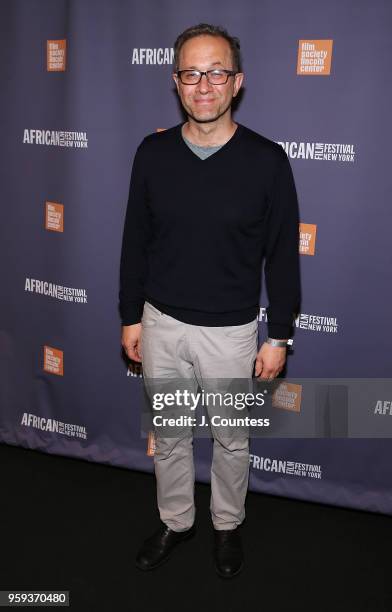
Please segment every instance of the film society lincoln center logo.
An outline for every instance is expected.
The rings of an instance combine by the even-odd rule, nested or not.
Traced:
[[[281,382],[273,393],[272,398],[272,407],[288,410],[295,412],[300,412],[301,406],[302,385],[297,384],[293,383]]]
[[[300,254],[307,255],[314,255],[315,253],[316,236],[317,224],[312,224],[300,223],[299,231],[300,235],[299,240],[299,250]]]
[[[45,345],[44,347],[44,352],[43,367],[44,371],[61,376],[65,375],[64,374],[64,369],[63,364],[64,360],[63,355],[63,351],[59,349]]]
[[[64,208],[63,204],[54,202],[46,201],[45,204],[45,229],[58,232],[64,232]]]
[[[333,39],[327,39],[325,40],[299,40],[297,66],[297,75],[317,75],[326,76],[330,75],[331,69]]]
[[[47,40],[47,71],[53,72],[58,71],[66,71],[66,39],[60,40]]]

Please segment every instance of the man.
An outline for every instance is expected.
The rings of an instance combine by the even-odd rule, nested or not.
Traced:
[[[206,23],[185,30],[176,40],[174,81],[187,118],[185,123],[146,137],[137,149],[133,165],[123,239],[120,276],[120,309],[122,320],[122,345],[130,359],[142,363],[146,378],[189,379],[201,385],[207,379],[256,377],[271,381],[282,371],[286,358],[287,341],[292,333],[293,316],[298,312],[300,294],[298,244],[299,219],[296,191],[287,155],[279,145],[232,120],[231,106],[245,78],[241,70],[239,41],[220,28]],[[194,471],[191,436],[189,431],[178,437],[157,437],[154,459],[161,527],[143,544],[137,558],[137,566],[147,571],[164,562],[179,543],[195,534]],[[219,576],[230,577],[238,574],[244,564],[239,528],[245,517],[244,507],[249,475],[249,439],[225,438],[213,428],[214,446],[211,473],[211,512],[213,525],[215,565]],[[269,337],[257,353],[257,338],[262,256],[265,260],[265,277],[269,300],[267,311]]]

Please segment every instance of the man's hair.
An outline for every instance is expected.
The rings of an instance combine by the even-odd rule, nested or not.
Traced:
[[[203,35],[207,35],[224,38],[229,43],[232,56],[233,70],[240,73],[242,69],[241,63],[240,42],[238,38],[232,36],[222,27],[204,23],[197,24],[199,25],[189,27],[177,37],[174,46],[174,67],[176,72],[179,68],[179,58],[180,50],[186,41],[192,38]]]

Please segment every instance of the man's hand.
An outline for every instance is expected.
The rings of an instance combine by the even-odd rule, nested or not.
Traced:
[[[286,355],[287,347],[274,347],[264,341],[257,355],[255,365],[255,376],[263,380],[270,380],[276,377],[280,373],[284,366],[286,359]]]
[[[122,327],[122,338],[121,342],[124,349],[128,357],[133,360],[137,362],[142,362],[141,343],[142,327],[141,323],[137,323],[130,325]]]

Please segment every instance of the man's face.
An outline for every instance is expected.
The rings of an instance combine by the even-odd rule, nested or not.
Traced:
[[[198,122],[211,122],[216,120],[230,109],[233,97],[237,95],[243,80],[243,74],[239,73],[234,76],[230,76],[226,84],[216,85],[209,84],[205,74],[197,85],[183,84],[177,76],[173,75],[182,104],[188,115]],[[200,35],[185,42],[181,49],[179,59],[179,70],[194,69],[205,71],[216,68],[231,70],[233,69],[231,50],[229,44],[224,38],[207,35]]]

